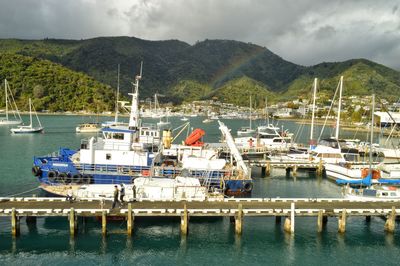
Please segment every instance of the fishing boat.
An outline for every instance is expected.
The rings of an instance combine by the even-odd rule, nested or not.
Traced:
[[[43,132],[44,128],[43,128],[39,119],[32,103],[31,102],[31,98],[29,98],[29,108],[30,120],[30,124],[27,126],[23,125],[19,126],[16,128],[12,128],[10,131],[15,134],[22,134],[39,133]],[[37,120],[38,124],[37,126],[33,126],[33,122],[32,115],[34,113]]]
[[[4,80],[5,96],[5,117],[0,117],[0,126],[3,125],[18,125],[22,123],[23,122],[21,118],[20,114],[14,99],[10,88],[8,83],[6,79]],[[10,118],[10,113],[13,113],[12,114],[14,118]],[[11,109],[11,112],[10,111],[9,109]]]
[[[102,125],[99,123],[81,123],[83,124],[79,124],[76,128],[76,132],[79,133],[96,133],[101,131]]]
[[[140,175],[142,171],[148,171],[152,165],[154,157],[158,150],[160,135],[159,131],[153,127],[143,126],[139,116],[139,83],[141,79],[141,70],[140,74],[136,76],[134,86],[134,92],[130,94],[132,98],[130,110],[129,124],[103,128],[99,137],[92,137],[88,139],[83,139],[78,150],[67,148],[60,148],[58,154],[54,155],[34,157],[33,174],[39,178],[40,183],[45,184],[62,184],[66,183],[79,184],[99,184],[122,183],[131,183],[133,176]]]

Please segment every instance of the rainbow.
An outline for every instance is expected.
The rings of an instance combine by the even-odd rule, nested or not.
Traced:
[[[265,51],[268,51],[264,48],[260,47],[256,49],[255,49],[249,53],[243,55],[239,57],[235,57],[230,60],[229,63],[222,68],[218,70],[215,74],[210,80],[209,85],[214,86],[219,83],[225,79],[230,75],[242,67],[250,63],[258,57],[262,55]]]

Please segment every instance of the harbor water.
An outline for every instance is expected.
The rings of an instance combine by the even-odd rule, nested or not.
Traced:
[[[0,265],[7,265],[194,265],[371,265],[375,264],[388,265],[398,265],[398,258],[400,251],[400,228],[398,223],[394,234],[384,233],[384,220],[375,216],[367,223],[364,217],[348,217],[345,235],[337,233],[338,223],[336,218],[329,218],[325,229],[321,234],[317,233],[317,218],[297,218],[295,222],[295,234],[291,235],[283,232],[283,221],[277,224],[274,218],[245,217],[242,236],[235,236],[234,226],[228,218],[190,219],[188,237],[180,236],[179,220],[162,218],[135,220],[133,237],[128,237],[125,232],[126,224],[120,221],[107,224],[109,232],[106,238],[102,238],[100,222],[93,220],[87,220],[79,225],[79,232],[75,238],[70,238],[67,218],[38,218],[36,226],[26,225],[25,220],[21,220],[21,235],[14,240],[11,235],[10,218],[0,218]],[[0,127],[0,196],[23,195],[30,196],[39,194],[38,182],[31,173],[32,159],[34,155],[45,155],[64,147],[79,148],[80,140],[92,135],[75,133],[76,124],[87,122],[94,122],[95,118],[75,116],[49,116],[40,116],[45,129],[45,134],[27,135],[10,135],[8,127]],[[260,169],[253,169],[254,187],[252,197],[340,197],[340,187],[324,178],[318,177],[312,173],[302,172],[295,178],[286,175],[285,170],[273,170],[271,176],[262,178]],[[203,117],[190,118],[192,128],[200,127],[206,130],[205,142],[217,142],[220,136],[216,121],[208,124],[201,124]],[[297,135],[300,142],[306,143],[309,135],[309,126],[304,126],[302,132],[297,132],[300,126],[294,122],[278,122]],[[247,125],[249,121],[239,120],[222,120],[234,133],[239,127]],[[348,132],[344,137],[366,139],[366,132],[356,136],[354,132]],[[183,123],[177,118],[172,118],[172,127],[178,126]],[[177,141],[184,140],[183,135]],[[102,116],[101,120],[108,120]]]

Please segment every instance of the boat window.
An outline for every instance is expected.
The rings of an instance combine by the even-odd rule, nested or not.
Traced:
[[[117,139],[122,140],[124,139],[124,134],[122,133],[114,133],[113,135],[113,139]]]
[[[106,155],[106,160],[111,160],[111,155],[112,154],[108,153]]]
[[[105,138],[107,139],[111,139],[112,134],[110,133],[105,133]]]
[[[390,195],[391,196],[396,196],[396,193],[395,192],[391,192]]]
[[[278,142],[281,142],[279,143],[283,142],[283,139],[275,139],[272,141],[277,143]]]
[[[386,192],[382,192],[382,196],[388,196],[388,193]]]

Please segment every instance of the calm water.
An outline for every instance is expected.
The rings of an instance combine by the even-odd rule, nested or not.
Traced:
[[[78,236],[70,240],[67,218],[38,218],[36,227],[28,227],[23,219],[21,223],[21,236],[15,240],[11,236],[10,219],[0,219],[0,265],[99,265],[122,264],[149,265],[267,265],[333,265],[337,264],[352,265],[398,265],[398,256],[400,249],[399,228],[393,236],[383,232],[384,220],[374,217],[370,223],[361,218],[348,218],[347,231],[344,235],[337,234],[337,219],[329,219],[326,230],[321,234],[316,233],[316,218],[296,218],[296,232],[294,236],[287,235],[282,229],[282,224],[275,224],[274,218],[245,218],[243,236],[237,237],[233,232],[233,227],[228,218],[207,220],[190,219],[188,238],[180,238],[179,221],[161,219],[136,221],[134,234],[131,238],[122,233],[126,224],[119,222],[107,225],[110,233],[105,240],[101,236],[101,227],[99,223],[91,220],[80,226]],[[38,194],[36,179],[30,173],[33,156],[47,154],[63,146],[77,148],[81,139],[88,136],[74,133],[75,124],[86,122],[93,122],[96,118],[69,116],[42,116],[41,120],[45,127],[46,134],[23,136],[10,136],[8,128],[0,128],[0,196],[6,196],[28,191],[25,195]],[[314,177],[302,172],[296,179],[285,177],[284,171],[273,171],[272,177],[262,178],[256,168],[253,174],[255,184],[253,197],[335,197],[340,195],[340,189],[334,184],[324,179]],[[202,118],[192,118],[192,126],[198,125],[207,131],[206,141],[217,141],[220,135],[215,122],[206,125],[199,123]],[[249,122],[226,120],[226,124],[234,131]],[[284,125],[295,133],[300,128],[297,124],[289,122]],[[305,143],[310,130],[307,126],[302,131],[301,141]],[[173,126],[181,123],[178,119],[172,119]],[[354,133],[349,132],[345,137],[354,137]]]

